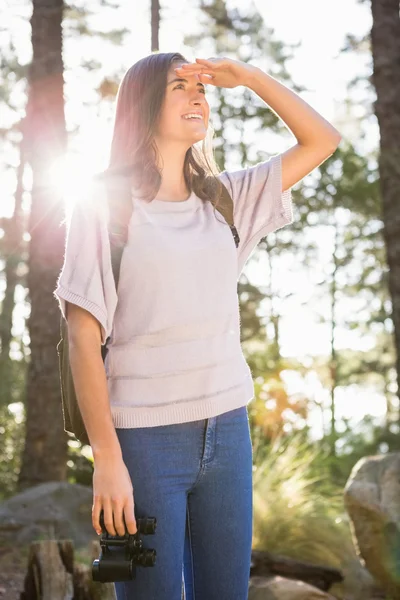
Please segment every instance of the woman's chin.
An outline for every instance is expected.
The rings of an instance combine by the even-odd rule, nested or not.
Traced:
[[[203,130],[199,130],[195,135],[194,133],[192,137],[193,141],[192,143],[197,143],[195,142],[201,141],[205,139],[207,135],[207,130],[205,129]]]

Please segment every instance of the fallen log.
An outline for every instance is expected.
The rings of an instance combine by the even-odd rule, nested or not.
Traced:
[[[333,584],[342,582],[344,577],[340,570],[330,567],[308,563],[263,551],[257,550],[252,550],[251,561],[250,576],[259,576],[266,577],[274,575],[279,575],[286,578],[299,580],[314,586],[323,591],[328,591]]]

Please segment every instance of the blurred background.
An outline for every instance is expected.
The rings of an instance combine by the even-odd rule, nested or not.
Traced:
[[[64,3],[60,0],[0,0],[0,502],[35,485],[56,480],[91,485],[92,461],[90,447],[83,447],[63,431],[56,346],[60,336],[60,312],[52,294],[62,263],[65,233],[63,220],[91,176],[107,166],[117,88],[125,69],[152,51],[180,52],[189,59],[226,56],[255,64],[298,93],[339,130],[343,138],[337,152],[293,188],[294,223],[264,238],[248,261],[238,283],[242,328],[242,347],[253,374],[257,396],[248,404],[254,453],[254,547],[341,568],[345,556],[353,556],[349,524],[343,504],[343,489],[356,462],[364,456],[389,454],[400,449],[399,361],[400,331],[400,159],[400,29],[380,1],[265,0],[150,0],[138,3],[127,0],[98,0]],[[243,86],[232,89],[207,87],[216,159],[221,170],[249,166],[289,148],[296,141],[284,125],[258,96]]]

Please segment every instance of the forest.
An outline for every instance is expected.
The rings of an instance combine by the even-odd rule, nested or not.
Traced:
[[[290,581],[312,582],[313,593],[289,587],[285,591],[249,588],[249,598],[372,600],[400,598],[399,546],[400,536],[400,197],[400,0],[349,0],[352,18],[341,21],[342,38],[338,56],[342,65],[353,65],[353,72],[344,68],[341,83],[345,95],[332,97],[325,114],[323,101],[317,108],[342,133],[342,141],[331,157],[293,188],[294,223],[263,238],[249,259],[238,282],[242,348],[252,373],[256,394],[248,406],[253,450],[253,538],[254,562],[259,552],[329,569],[343,576],[329,588],[311,579],[289,576]],[[125,0],[98,0],[67,3],[62,0],[16,0],[1,4],[0,35],[0,497],[0,598],[19,599],[27,571],[29,545],[40,530],[42,493],[56,495],[66,485],[91,491],[93,468],[92,450],[64,431],[57,346],[60,339],[60,309],[53,294],[63,261],[66,217],[76,198],[91,176],[105,167],[118,85],[128,66],[151,52],[180,52],[189,59],[226,56],[259,66],[315,105],[329,75],[315,45],[314,58],[294,75],[293,64],[302,44],[283,40],[267,19],[274,8],[264,1],[226,0],[150,0],[135,7]],[[274,112],[247,88],[210,88],[208,92],[214,128],[214,154],[220,171],[253,165],[291,146],[294,138]],[[31,534],[17,535],[28,524],[20,516],[22,499],[31,492]],[[51,537],[74,537],[52,523]],[[355,15],[363,15],[368,27],[360,34]],[[304,19],[308,19],[316,1],[306,1]],[[335,28],[340,22],[327,20],[315,26]],[[14,511],[21,524],[12,529],[9,517]],[[78,547],[77,558],[88,564],[88,557]],[[298,3],[284,0],[288,8]]]

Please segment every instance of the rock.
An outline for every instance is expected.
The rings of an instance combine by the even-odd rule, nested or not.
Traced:
[[[346,485],[344,495],[345,505],[351,520],[353,540],[358,554],[371,574],[380,582],[387,593],[395,600],[400,599],[400,453],[392,453],[384,456],[374,456],[364,458],[357,463],[353,469]]]
[[[288,579],[278,576],[267,578],[256,576],[258,577],[251,577],[249,585],[248,600],[336,600],[333,596],[301,581]]]
[[[17,544],[24,544],[41,539],[72,539],[76,548],[86,547],[90,541],[98,538],[91,524],[91,514],[93,499],[92,488],[80,485],[63,482],[49,482],[28,489],[10,498],[0,505],[0,533],[3,538],[11,540]]]
[[[345,562],[341,568],[345,578],[343,583],[335,585],[329,590],[333,596],[347,600],[386,600],[387,597],[382,587],[356,556]]]

